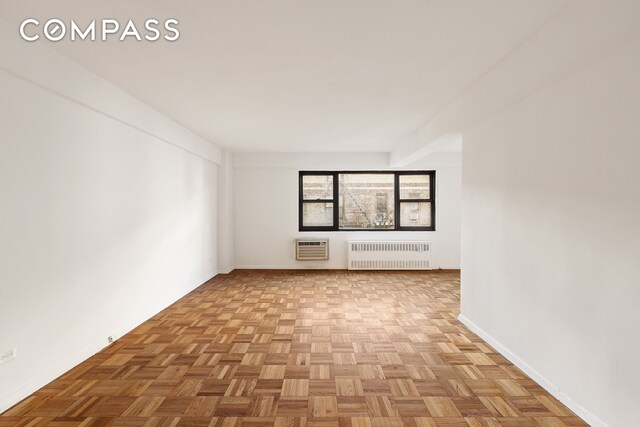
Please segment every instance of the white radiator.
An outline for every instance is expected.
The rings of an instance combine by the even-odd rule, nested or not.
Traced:
[[[348,266],[349,270],[425,270],[430,268],[431,246],[430,242],[420,241],[403,242],[395,241],[348,241]]]

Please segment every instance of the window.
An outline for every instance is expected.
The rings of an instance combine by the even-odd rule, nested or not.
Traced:
[[[299,231],[380,231],[389,230],[412,231],[435,231],[435,171],[398,171],[394,172],[372,171],[343,171],[339,172],[301,171],[299,177]]]
[[[313,229],[332,227],[335,222],[334,213],[334,193],[336,193],[334,186],[334,175],[318,175],[309,173],[300,176],[301,187],[300,208],[301,224],[308,228]]]

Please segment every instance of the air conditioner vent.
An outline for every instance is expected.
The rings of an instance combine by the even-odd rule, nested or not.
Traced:
[[[296,239],[296,259],[301,261],[316,260],[329,260],[329,239]]]

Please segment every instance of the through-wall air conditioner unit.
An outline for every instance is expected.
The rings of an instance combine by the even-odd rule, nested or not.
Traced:
[[[329,239],[296,239],[296,260],[304,261],[329,260]]]
[[[426,270],[430,269],[431,248],[431,243],[424,241],[348,241],[348,266],[349,270]]]

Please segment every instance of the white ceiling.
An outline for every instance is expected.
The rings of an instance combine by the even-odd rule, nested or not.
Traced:
[[[69,42],[49,43],[59,51],[210,141],[235,151],[309,152],[326,151],[389,151],[455,99],[568,4],[568,0],[353,0],[286,0],[170,1],[146,0],[74,1],[22,0],[0,3],[0,15],[16,23],[29,16],[44,20],[54,17],[83,23],[104,18],[132,19],[143,24],[146,18],[178,18],[181,36],[178,42],[119,42],[116,38],[105,43]]]

